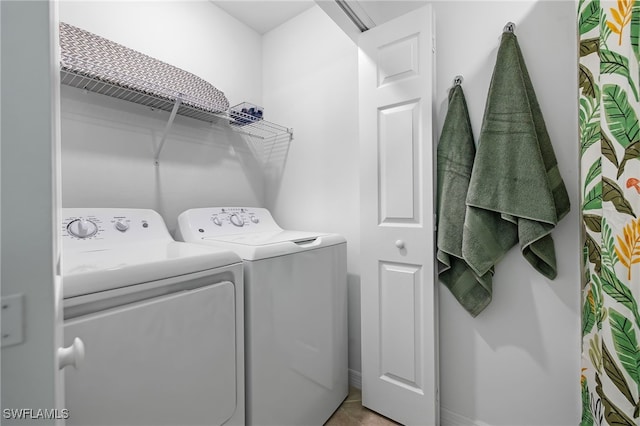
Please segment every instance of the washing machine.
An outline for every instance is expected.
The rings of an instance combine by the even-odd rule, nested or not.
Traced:
[[[173,241],[161,216],[151,209],[102,209],[62,208],[62,285],[65,345],[75,349],[75,368],[65,368],[65,405],[69,412],[66,425],[244,425],[244,310],[241,259],[232,251]]]
[[[346,240],[338,234],[282,230],[267,209],[260,208],[218,207],[187,210],[179,215],[175,239],[233,250],[243,259],[245,284],[245,310],[246,412],[247,424],[259,426],[289,426],[322,425],[348,395],[347,333]]]

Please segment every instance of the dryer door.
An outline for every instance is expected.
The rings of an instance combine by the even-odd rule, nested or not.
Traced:
[[[77,317],[65,322],[65,334],[70,339],[77,336],[84,340],[86,351],[85,363],[77,370],[67,367],[65,379],[67,407],[69,411],[68,425],[220,425],[233,415],[236,405],[236,352],[234,287],[231,282],[225,281],[197,289],[146,300]]]

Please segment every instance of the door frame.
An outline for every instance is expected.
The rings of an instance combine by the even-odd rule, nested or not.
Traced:
[[[19,336],[15,342],[2,346],[2,394],[3,424],[20,423],[14,417],[22,415],[28,418],[39,415],[38,424],[64,424],[64,399],[56,352],[62,341],[62,317],[56,310],[60,305],[59,271],[60,245],[58,219],[60,204],[60,96],[57,0],[41,0],[37,1],[0,1],[1,61],[1,90],[0,205],[0,261],[2,273],[1,293],[3,300],[12,300],[7,310],[17,309],[22,311],[8,331]],[[4,409],[28,410],[12,414]],[[3,323],[3,334],[8,325]]]

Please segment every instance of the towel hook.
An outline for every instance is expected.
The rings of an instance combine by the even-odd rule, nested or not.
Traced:
[[[462,84],[463,80],[463,76],[461,75],[457,75],[454,79],[453,83],[454,83],[455,86],[460,86]]]
[[[503,30],[503,32],[505,32],[514,33],[516,25],[512,22],[508,22],[505,26]]]

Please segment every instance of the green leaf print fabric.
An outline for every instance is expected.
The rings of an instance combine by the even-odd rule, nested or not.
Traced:
[[[582,367],[581,382],[582,408],[581,425],[640,425],[640,313],[638,303],[640,299],[640,218],[636,217],[640,209],[640,89],[640,4],[633,0],[606,1],[580,0],[578,4],[579,57],[579,120],[584,258],[582,301]]]

